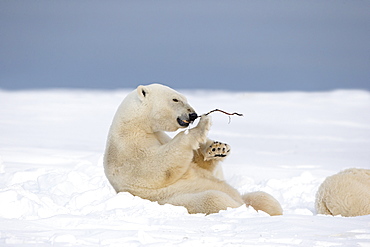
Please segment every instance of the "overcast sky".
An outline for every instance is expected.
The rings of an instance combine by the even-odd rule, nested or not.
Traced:
[[[342,0],[279,1],[249,0],[155,1],[41,1],[10,1],[0,0],[0,88],[7,89],[51,88],[96,88],[100,89],[133,88],[140,84],[160,82],[178,89],[210,89],[256,91],[289,91],[293,90],[316,91],[339,89],[370,89],[370,1]]]

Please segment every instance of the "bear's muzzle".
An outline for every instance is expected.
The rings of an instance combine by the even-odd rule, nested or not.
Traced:
[[[193,112],[195,113],[191,113],[188,115],[183,115],[177,118],[177,120],[178,124],[182,127],[188,127],[190,123],[192,123],[195,119],[199,118],[198,117],[197,113]]]

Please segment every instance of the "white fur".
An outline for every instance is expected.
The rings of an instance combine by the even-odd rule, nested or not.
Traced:
[[[180,132],[172,139],[163,131],[175,131],[181,128],[177,120],[180,117],[185,118],[189,113],[193,113],[194,109],[188,104],[186,98],[174,90],[165,86],[156,84],[146,86],[140,86],[126,97],[118,108],[109,132],[104,161],[105,173],[111,184],[117,192],[129,192],[134,195],[164,204],[169,203],[175,205],[185,206],[190,213],[215,213],[230,207],[238,207],[245,203],[240,194],[223,180],[218,164],[224,157],[212,157],[213,141],[206,138],[211,125],[210,117],[203,115],[197,126],[189,130],[187,134]],[[259,210],[263,210],[272,215],[283,214],[279,203],[274,198],[260,196]],[[218,147],[228,147],[228,145],[217,143]],[[247,203],[253,207],[254,203]]]
[[[370,214],[370,169],[359,169],[353,168],[345,170],[327,178],[320,186],[316,195],[316,200],[315,204],[318,214],[336,215],[340,215],[349,217],[354,216],[366,215]]]

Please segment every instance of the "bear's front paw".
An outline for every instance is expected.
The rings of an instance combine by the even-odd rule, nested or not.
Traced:
[[[211,120],[209,116],[203,115],[202,115],[200,120],[197,126],[189,131],[195,138],[196,141],[201,144],[206,142],[207,140],[207,135],[211,125]]]
[[[215,141],[211,145],[207,147],[204,153],[204,160],[210,160],[214,159],[218,160],[222,160],[227,156],[229,155],[230,151],[230,147],[228,144]]]

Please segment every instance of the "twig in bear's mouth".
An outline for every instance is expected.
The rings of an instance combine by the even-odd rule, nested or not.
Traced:
[[[229,116],[229,122],[230,124],[231,118],[230,116],[235,115],[239,116],[243,116],[244,115],[236,112],[232,113],[229,113],[225,111],[219,109],[215,109],[213,110],[212,110],[209,112],[203,115],[208,115],[216,111],[222,112],[223,113]],[[188,123],[192,123],[193,121],[186,120],[182,120],[183,122]],[[202,117],[202,115],[198,115],[200,116],[197,116],[197,118]]]
[[[219,109],[216,109],[212,110],[209,112],[203,115],[208,115],[214,112],[218,111],[223,113],[227,115],[228,115],[229,119],[229,124],[231,121],[231,117],[229,116],[235,115],[239,116],[243,116],[244,115],[236,112],[232,113],[229,113],[225,111]],[[197,116],[200,117],[202,116]]]
[[[205,115],[209,115],[209,114],[214,112],[217,111],[218,111],[230,116],[233,115],[243,116],[244,115],[236,112],[232,113],[229,113],[219,109],[215,109],[211,111],[205,114]]]

